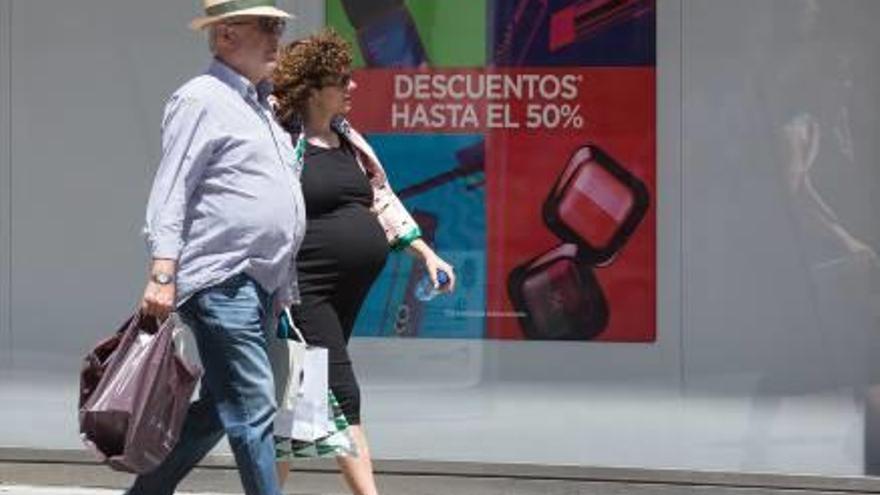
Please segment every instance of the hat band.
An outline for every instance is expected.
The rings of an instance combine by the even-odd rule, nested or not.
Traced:
[[[231,0],[229,1],[206,8],[205,11],[208,16],[216,16],[256,7],[276,7],[276,0]]]

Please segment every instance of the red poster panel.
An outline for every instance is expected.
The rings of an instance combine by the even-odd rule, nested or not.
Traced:
[[[393,186],[425,226],[439,251],[468,269],[461,292],[422,304],[410,296],[419,267],[397,260],[380,279],[365,306],[356,332],[361,335],[628,342],[656,341],[656,141],[655,4],[648,0],[519,0],[486,3],[485,64],[462,67],[442,63],[441,58],[455,56],[438,46],[438,28],[427,43],[421,36],[426,11],[410,15],[408,4],[394,3],[387,16],[355,17],[353,45],[360,50],[364,66],[354,73],[360,89],[349,120],[371,140],[386,163]],[[351,17],[354,10],[344,0],[334,15]],[[444,9],[442,1],[418,3],[423,8]]]

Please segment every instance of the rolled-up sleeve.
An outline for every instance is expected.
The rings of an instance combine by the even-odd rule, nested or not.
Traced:
[[[393,191],[387,179],[373,181],[374,201],[373,210],[385,232],[390,245],[393,250],[401,250],[409,246],[412,242],[421,237],[422,233],[417,223],[409,213],[406,208]]]
[[[166,105],[162,128],[162,158],[152,186],[147,206],[144,233],[151,258],[178,259],[183,246],[182,236],[188,204],[213,153],[215,135],[209,125],[206,105],[197,99],[175,95]]]

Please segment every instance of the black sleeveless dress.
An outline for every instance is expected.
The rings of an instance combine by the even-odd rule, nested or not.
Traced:
[[[310,344],[329,348],[329,383],[350,425],[360,423],[360,392],[347,350],[347,346],[358,312],[372,285],[385,263],[389,250],[389,244],[375,214],[370,211],[373,199],[373,192],[366,176],[355,159],[354,150],[343,138],[340,148],[327,149],[307,144],[301,181],[306,205],[307,223],[306,233],[297,258],[298,276],[302,303],[293,307],[294,320]]]

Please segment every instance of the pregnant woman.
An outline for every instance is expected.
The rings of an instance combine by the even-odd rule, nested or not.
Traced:
[[[291,308],[295,322],[309,343],[329,349],[329,384],[349,424],[357,452],[356,457],[336,457],[344,478],[353,493],[359,495],[377,495],[367,441],[361,425],[360,392],[347,347],[358,312],[371,286],[384,265],[390,249],[404,249],[423,262],[436,287],[438,270],[446,271],[451,281],[440,289],[452,292],[455,281],[453,268],[439,257],[421,238],[418,226],[391,189],[384,170],[372,148],[343,118],[352,108],[352,93],[357,86],[350,75],[352,58],[348,43],[332,30],[291,43],[283,49],[274,78],[278,116],[293,135],[304,132],[306,138],[304,165],[301,179],[307,214],[306,234],[298,255],[297,264],[301,303]],[[281,448],[278,452],[280,483],[284,482],[289,469],[288,449]]]

